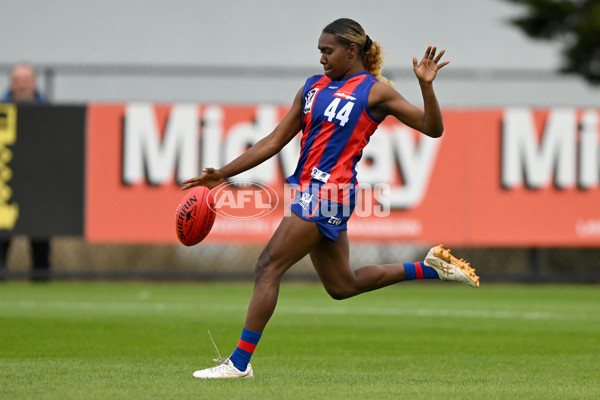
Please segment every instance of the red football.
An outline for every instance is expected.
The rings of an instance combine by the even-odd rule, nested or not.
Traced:
[[[215,200],[210,190],[203,186],[196,186],[189,190],[177,207],[175,219],[177,237],[181,243],[187,246],[192,246],[197,244],[203,240],[209,233],[215,220],[215,213],[214,208]]]

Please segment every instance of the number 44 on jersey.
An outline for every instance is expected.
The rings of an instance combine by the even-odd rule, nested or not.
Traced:
[[[334,118],[340,121],[338,125],[343,126],[348,122],[350,114],[353,108],[354,103],[349,101],[343,106],[339,112],[336,111],[342,98],[335,98],[329,105],[326,109],[324,114],[327,118],[328,122],[333,122]]]

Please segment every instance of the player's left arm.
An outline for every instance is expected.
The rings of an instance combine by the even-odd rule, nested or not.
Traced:
[[[441,112],[433,87],[433,82],[439,69],[447,65],[449,61],[439,62],[446,50],[442,50],[436,57],[436,47],[429,46],[422,60],[418,62],[417,58],[413,56],[413,69],[420,85],[425,108],[421,109],[410,103],[394,89],[380,82],[374,84],[369,95],[369,106],[374,116],[382,120],[390,114],[406,125],[432,137],[440,137],[444,130]]]

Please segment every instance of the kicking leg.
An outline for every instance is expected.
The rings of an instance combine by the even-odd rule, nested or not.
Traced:
[[[405,263],[378,265],[368,265],[352,270],[349,265],[349,245],[347,232],[343,230],[335,243],[325,239],[319,242],[313,249],[310,254],[314,266],[327,292],[335,299],[343,299],[407,280],[422,279],[432,279],[455,280],[478,287],[478,279],[474,272],[464,260],[450,259],[449,251],[440,246],[432,249],[424,262]],[[432,254],[435,248],[435,256]],[[440,249],[445,250],[444,254]]]
[[[404,264],[368,265],[352,270],[349,265],[349,243],[346,231],[342,231],[335,243],[326,239],[319,242],[310,253],[313,264],[327,292],[335,299],[345,299],[369,291],[377,289],[406,280]]]

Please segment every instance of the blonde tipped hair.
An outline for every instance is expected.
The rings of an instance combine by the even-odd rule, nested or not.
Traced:
[[[323,32],[335,35],[342,44],[349,45],[353,43],[358,46],[366,71],[375,77],[380,81],[390,86],[394,86],[393,82],[382,76],[381,71],[384,61],[381,45],[377,42],[371,40],[359,23],[351,19],[345,18],[341,18],[331,23],[324,28]]]

